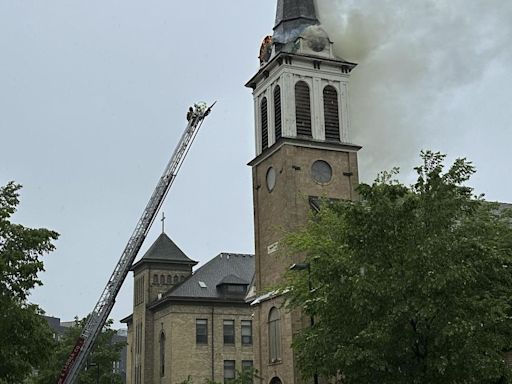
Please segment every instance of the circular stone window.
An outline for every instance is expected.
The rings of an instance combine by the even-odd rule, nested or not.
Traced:
[[[268,191],[270,192],[274,189],[276,182],[276,172],[274,168],[272,167],[270,167],[267,172],[266,175],[266,183]]]
[[[313,163],[311,170],[311,173],[313,180],[319,183],[324,184],[329,183],[332,178],[332,169],[330,165],[326,161],[318,160]]]

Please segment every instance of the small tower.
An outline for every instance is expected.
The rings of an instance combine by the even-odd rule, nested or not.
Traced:
[[[360,148],[349,141],[350,126],[348,102],[348,88],[350,73],[357,65],[335,56],[332,42],[318,19],[313,0],[278,0],[274,35],[266,38],[260,52],[260,70],[245,84],[253,90],[255,118],[256,156],[249,164],[253,173],[253,185],[256,269],[255,283],[257,291],[264,292],[280,282],[282,275],[294,263],[302,262],[302,255],[288,256],[282,250],[281,242],[285,234],[305,224],[311,211],[318,204],[318,198],[341,199],[354,199],[358,178],[357,152]],[[258,300],[257,313],[260,351],[257,366],[265,384],[298,383],[299,379],[291,344],[293,335],[302,327],[308,324],[299,313],[282,310],[284,297],[273,297],[266,294]]]
[[[129,343],[131,347],[131,361],[128,362],[129,376],[133,378],[132,384],[153,383],[154,365],[153,347],[155,327],[153,313],[148,310],[148,306],[162,298],[164,293],[179,284],[192,275],[192,268],[198,263],[189,258],[166,234],[162,233],[138,262],[133,265],[131,269],[134,274],[134,298],[133,313],[129,328]]]

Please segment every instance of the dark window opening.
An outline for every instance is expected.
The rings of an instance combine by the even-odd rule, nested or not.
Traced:
[[[252,345],[253,341],[252,340],[252,321],[250,320],[242,320],[241,323],[241,339],[242,345]]]
[[[160,338],[160,376],[163,377],[164,377],[165,373],[165,335],[162,331]]]
[[[296,82],[295,89],[296,113],[296,120],[297,136],[301,136],[312,137],[311,112],[310,92],[309,87],[307,83],[303,81]]]
[[[264,151],[268,146],[268,106],[267,99],[265,96],[262,100],[261,105],[261,121],[262,143],[262,151]]]
[[[249,383],[252,383],[253,381],[254,370],[253,367],[253,361],[251,360],[242,360],[242,374],[249,379],[248,375],[249,376],[250,374],[250,379]]]
[[[196,344],[208,344],[208,323],[207,319],[197,319],[196,322]]]
[[[274,91],[274,115],[275,135],[276,141],[280,138],[282,137],[282,121],[281,98],[281,91],[279,86],[276,86],[275,90]]]
[[[246,286],[244,285],[237,285],[230,284],[226,285],[226,291],[227,293],[238,294],[244,294],[246,291]]]
[[[223,326],[224,344],[234,344],[235,342],[235,337],[234,320],[224,320],[223,322]]]
[[[339,112],[338,93],[336,89],[332,86],[326,86],[323,91],[324,105],[325,131],[325,140],[333,140],[340,141],[340,119]]]
[[[224,383],[227,384],[231,382],[235,379],[235,361],[233,360],[224,360]]]

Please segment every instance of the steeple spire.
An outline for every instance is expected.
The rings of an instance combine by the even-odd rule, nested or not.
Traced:
[[[294,40],[309,26],[319,24],[316,14],[314,0],[278,0],[275,26],[274,28],[273,43],[286,44]]]

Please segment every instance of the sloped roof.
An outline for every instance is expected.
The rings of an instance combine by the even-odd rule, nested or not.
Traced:
[[[198,263],[190,258],[164,233],[162,233],[155,241],[141,259],[141,260],[132,266],[132,271],[137,266],[145,262],[152,262],[195,265]]]
[[[164,299],[180,298],[201,299],[220,299],[224,298],[217,288],[217,286],[223,284],[250,285],[255,272],[255,261],[254,255],[244,254],[222,253],[211,260],[200,268],[191,276],[181,284],[173,288],[165,294]]]
[[[315,6],[313,0],[279,0],[277,6],[276,18],[273,39],[275,43],[286,44],[293,41],[309,26],[319,24],[316,14]]]
[[[230,274],[221,280],[217,285],[248,285],[251,283],[244,280],[237,276],[232,274]]]

